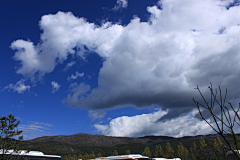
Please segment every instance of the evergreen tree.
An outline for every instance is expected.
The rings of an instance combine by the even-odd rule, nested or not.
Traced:
[[[144,152],[141,154],[144,156],[148,156],[146,157],[152,158],[152,154],[148,146],[146,148],[145,146]]]
[[[84,160],[89,159],[89,156],[86,152],[83,157]]]
[[[114,150],[113,155],[113,156],[117,156],[118,154],[117,150]]]
[[[66,160],[72,160],[72,157],[70,153],[68,156],[67,154],[66,158],[65,156]]]
[[[75,154],[72,158],[72,160],[78,160],[77,156]]]
[[[223,148],[223,144],[220,138],[218,137],[216,137],[214,141],[214,148],[218,150],[221,150]]]
[[[234,133],[229,132],[230,137],[227,138],[234,150],[236,150],[238,148],[240,151],[240,137],[238,136]],[[236,143],[234,139],[234,137],[236,139]]]
[[[126,153],[124,154],[128,155],[131,154],[130,150],[126,150]]]
[[[197,160],[198,154],[197,146],[195,142],[193,142],[190,148],[191,154],[191,159],[193,160]]]
[[[154,157],[159,158],[163,157],[163,151],[161,145],[159,144],[158,146],[157,144],[154,152]]]
[[[163,152],[164,152],[164,158],[173,158],[174,156],[175,151],[174,150],[171,146],[172,145],[168,142],[167,142]]]
[[[226,147],[222,142],[220,138],[218,137],[216,137],[214,141],[214,151],[216,156],[218,160],[222,160],[226,159],[226,151],[227,153]]]
[[[97,155],[97,157],[102,157],[102,154],[99,152]]]
[[[199,159],[205,160],[207,156],[207,148],[208,150],[207,145],[204,139],[202,137],[200,141],[199,142],[199,146],[198,144],[199,148],[199,149],[201,156],[200,155]]]
[[[178,146],[177,152],[177,156],[180,158],[182,159],[180,160],[188,160],[189,158],[189,153],[186,147],[183,146],[181,142]]]
[[[82,154],[80,154],[76,157],[79,159],[83,159],[83,158]]]
[[[68,156],[67,154],[66,158],[65,156],[66,160],[78,160],[79,159],[78,156],[69,154]],[[24,158],[24,160],[25,160],[25,159]]]
[[[14,156],[14,158],[11,154],[13,153],[9,153],[8,150],[12,149],[14,153],[18,153],[19,149],[18,147],[19,141],[23,139],[23,138],[24,137],[19,135],[23,132],[16,129],[20,122],[19,120],[18,122],[12,114],[7,115],[9,116],[4,116],[0,118],[0,149],[2,150],[2,154],[0,154],[0,159],[2,160],[17,159],[21,159],[24,157],[20,156]],[[15,138],[18,137],[18,139],[17,140],[13,139]],[[5,154],[8,153],[10,154]]]
[[[95,159],[96,157],[93,151],[92,151],[89,157],[89,159]]]
[[[198,159],[201,160],[212,159],[216,158],[214,151],[213,153],[213,148],[215,147],[211,146],[210,145],[212,144],[208,143],[207,138],[206,140],[202,138],[201,139],[199,142],[199,155]]]

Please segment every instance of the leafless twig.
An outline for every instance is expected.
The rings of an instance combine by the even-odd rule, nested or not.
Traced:
[[[239,140],[235,134],[234,130],[234,125],[236,124],[239,126],[240,117],[238,113],[240,109],[240,103],[237,110],[234,109],[231,103],[226,100],[227,96],[227,88],[224,98],[222,98],[222,92],[220,87],[219,85],[218,90],[216,88],[214,94],[211,82],[209,88],[211,94],[210,105],[204,97],[200,90],[198,86],[193,89],[197,89],[203,100],[205,104],[202,104],[197,101],[193,98],[193,100],[195,104],[196,105],[200,115],[200,118],[206,122],[213,130],[223,138],[229,148],[238,159],[239,160],[240,160],[240,157],[239,152],[235,152],[234,149],[224,134],[225,132],[225,134],[230,132],[237,150],[239,150],[238,146]],[[203,115],[202,112],[201,108],[206,109],[211,115],[214,121],[215,127],[209,122],[206,119]],[[220,112],[220,116],[217,116],[213,111],[215,103],[219,106]],[[230,108],[234,113],[234,117],[231,117],[228,106],[226,108],[225,102],[229,103]],[[217,97],[217,91],[219,90],[219,100]],[[223,128],[228,128],[228,132],[227,133],[225,129]]]

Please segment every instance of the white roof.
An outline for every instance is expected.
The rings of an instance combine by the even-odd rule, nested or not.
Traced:
[[[150,157],[139,155],[141,154],[131,154],[127,155],[121,155],[115,156],[101,157],[95,158],[99,160],[102,159],[131,159],[144,158],[148,158]]]
[[[182,160],[179,158],[168,159],[164,158],[152,158],[152,160]]]
[[[27,150],[23,150],[15,151],[12,149],[8,150],[5,150],[5,154],[19,155],[34,156],[38,156],[53,157],[60,157],[62,156],[52,155],[44,155],[44,153],[39,151],[31,151],[27,152]],[[3,154],[3,149],[0,149],[0,154]]]

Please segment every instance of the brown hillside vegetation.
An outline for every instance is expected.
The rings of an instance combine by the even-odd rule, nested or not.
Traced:
[[[65,143],[78,146],[93,146],[110,147],[115,146],[120,144],[139,143],[150,145],[153,145],[167,141],[171,141],[177,139],[177,138],[165,136],[149,136],[132,138],[130,137],[118,137],[110,136],[98,135],[94,135],[83,133],[78,133],[80,134],[76,134],[67,136],[57,135],[59,136],[49,136],[39,137],[28,141],[31,142],[46,142],[53,141],[58,142]]]
[[[119,137],[99,135],[94,135],[82,133],[77,134],[65,136],[48,136],[40,137],[30,140],[25,141],[21,141],[19,148],[21,149],[37,151],[41,151],[46,154],[53,155],[60,155],[65,156],[69,155],[71,156],[78,155],[82,155],[89,154],[93,152],[96,154],[100,154],[104,156],[112,155],[115,150],[121,155],[126,154],[127,151],[133,154],[142,154],[146,147],[149,147],[150,151],[155,155],[155,148],[157,145],[161,145],[163,150],[168,143],[170,143],[172,147],[176,152],[179,147],[180,143],[187,149],[190,153],[192,144],[196,143],[198,148],[199,143],[201,139],[205,139],[209,147],[209,150],[212,150],[214,141],[217,136],[216,134],[208,135],[189,136],[177,138],[165,136],[155,136],[133,137]]]

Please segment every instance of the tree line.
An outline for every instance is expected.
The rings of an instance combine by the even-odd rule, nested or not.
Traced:
[[[168,141],[164,147],[163,147],[159,144],[160,145],[156,145],[154,150],[152,150],[147,146],[142,153],[138,153],[151,158],[165,158],[169,159],[176,158],[181,158],[181,160],[207,160],[205,159],[214,160],[226,160],[226,155],[227,151],[228,151],[226,147],[219,137],[216,137],[213,143],[210,143],[208,139],[201,138],[201,139],[197,145],[195,142],[192,143],[190,148],[188,149],[181,143],[179,143],[176,150],[174,150],[169,142]],[[89,159],[93,159],[97,157],[102,157],[102,153],[98,153],[96,156],[94,152],[89,153],[91,154],[85,153],[83,156],[82,154],[76,155],[72,155],[70,154],[64,157],[68,160],[73,160],[84,159],[82,160]],[[117,149],[116,151],[115,149],[112,154],[107,156],[114,156],[118,155]],[[131,154],[131,152],[128,148],[125,153],[126,155]],[[231,137],[230,140],[231,142]]]

